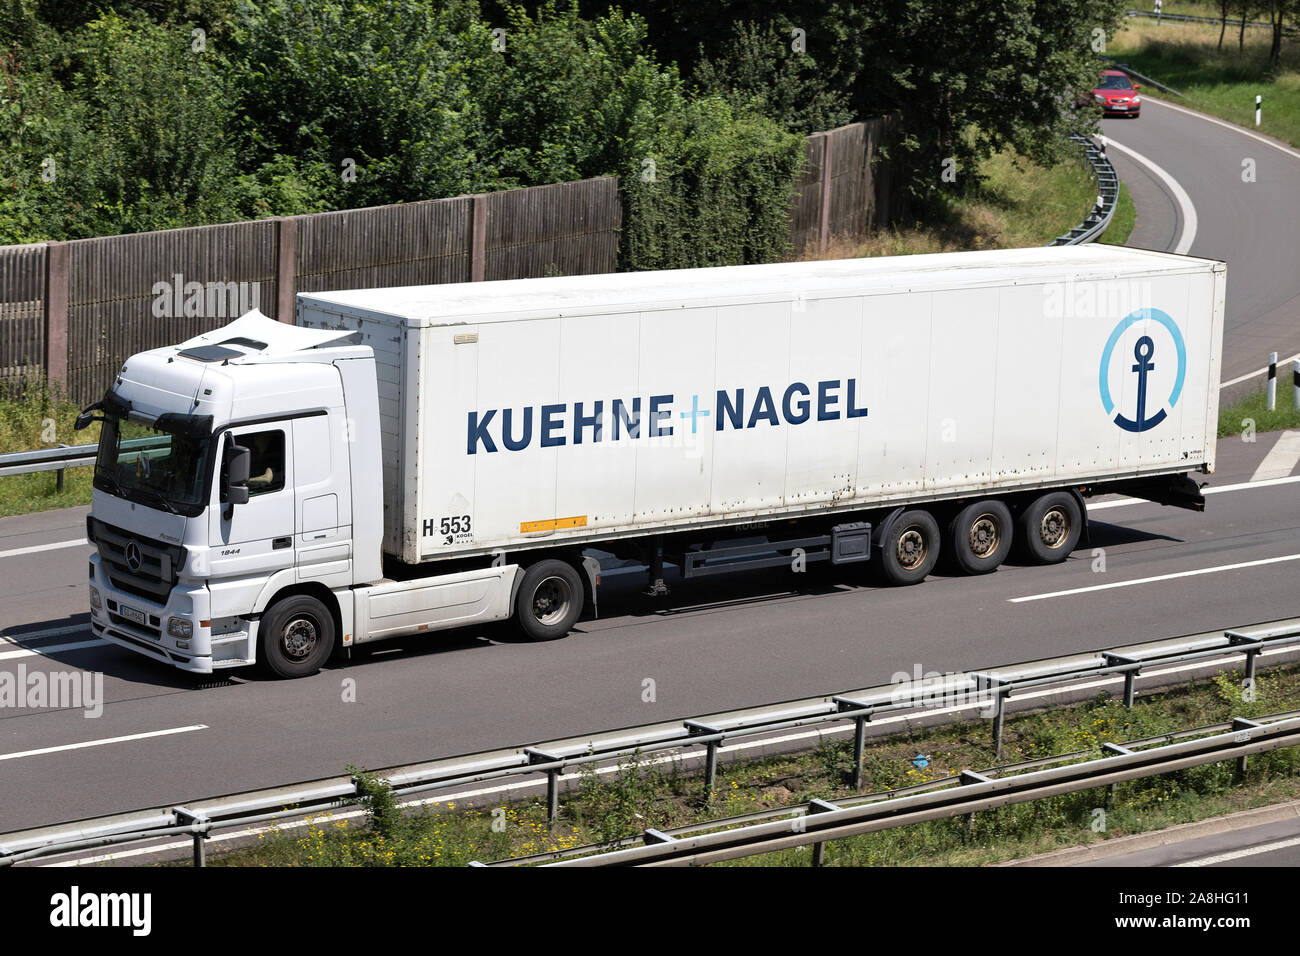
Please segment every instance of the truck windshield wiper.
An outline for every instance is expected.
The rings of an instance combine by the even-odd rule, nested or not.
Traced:
[[[134,486],[132,490],[148,495],[161,504],[165,510],[173,514],[179,513],[171,503],[160,493],[151,489],[137,486]]]
[[[126,496],[119,482],[110,474],[106,472],[97,472],[93,478],[97,481],[103,481],[110,485],[110,490],[118,497],[124,498]]]

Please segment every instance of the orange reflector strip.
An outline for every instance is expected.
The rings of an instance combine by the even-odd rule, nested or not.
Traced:
[[[201,620],[198,625],[202,628],[208,628],[212,625],[210,620]]]
[[[548,531],[585,527],[587,523],[587,515],[564,518],[527,522],[520,523],[520,533],[525,534]]]

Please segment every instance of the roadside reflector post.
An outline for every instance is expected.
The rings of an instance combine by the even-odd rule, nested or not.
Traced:
[[[1267,387],[1267,410],[1272,411],[1276,410],[1277,372],[1277,352],[1271,352],[1269,356]]]
[[[705,742],[706,748],[706,758],[705,803],[710,805],[713,801],[716,783],[717,765],[717,751],[725,732],[722,729],[699,723],[695,721],[687,720],[684,725],[690,736],[708,736],[712,738]]]
[[[1300,412],[1300,359],[1295,359],[1293,363],[1293,409]]]
[[[559,776],[563,768],[562,765],[550,767],[546,770],[547,776],[547,805],[548,827],[553,830],[558,818],[558,802]],[[528,759],[529,764],[561,764],[563,757],[532,748],[525,748],[524,752]]]
[[[1255,124],[1257,127],[1261,125],[1262,113],[1262,95],[1257,94],[1255,100]]]

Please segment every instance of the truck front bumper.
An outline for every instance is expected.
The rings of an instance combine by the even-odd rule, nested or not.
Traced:
[[[91,596],[91,630],[96,637],[192,673],[211,674],[214,669],[209,622],[210,597],[207,587],[178,585],[170,592],[166,605],[161,605],[113,587],[101,566],[99,555],[90,556],[90,586],[98,595],[98,607]],[[170,619],[182,619],[190,624],[188,639],[169,633]],[[233,660],[218,662],[214,667],[237,666],[248,661]]]

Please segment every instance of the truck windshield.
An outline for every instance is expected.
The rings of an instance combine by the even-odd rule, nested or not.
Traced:
[[[108,413],[102,427],[93,483],[99,489],[149,506],[193,517],[202,513],[207,503],[205,484],[212,441],[207,435],[187,433],[195,429],[186,426],[193,420],[186,416],[163,416],[179,426],[175,431],[126,421]]]

